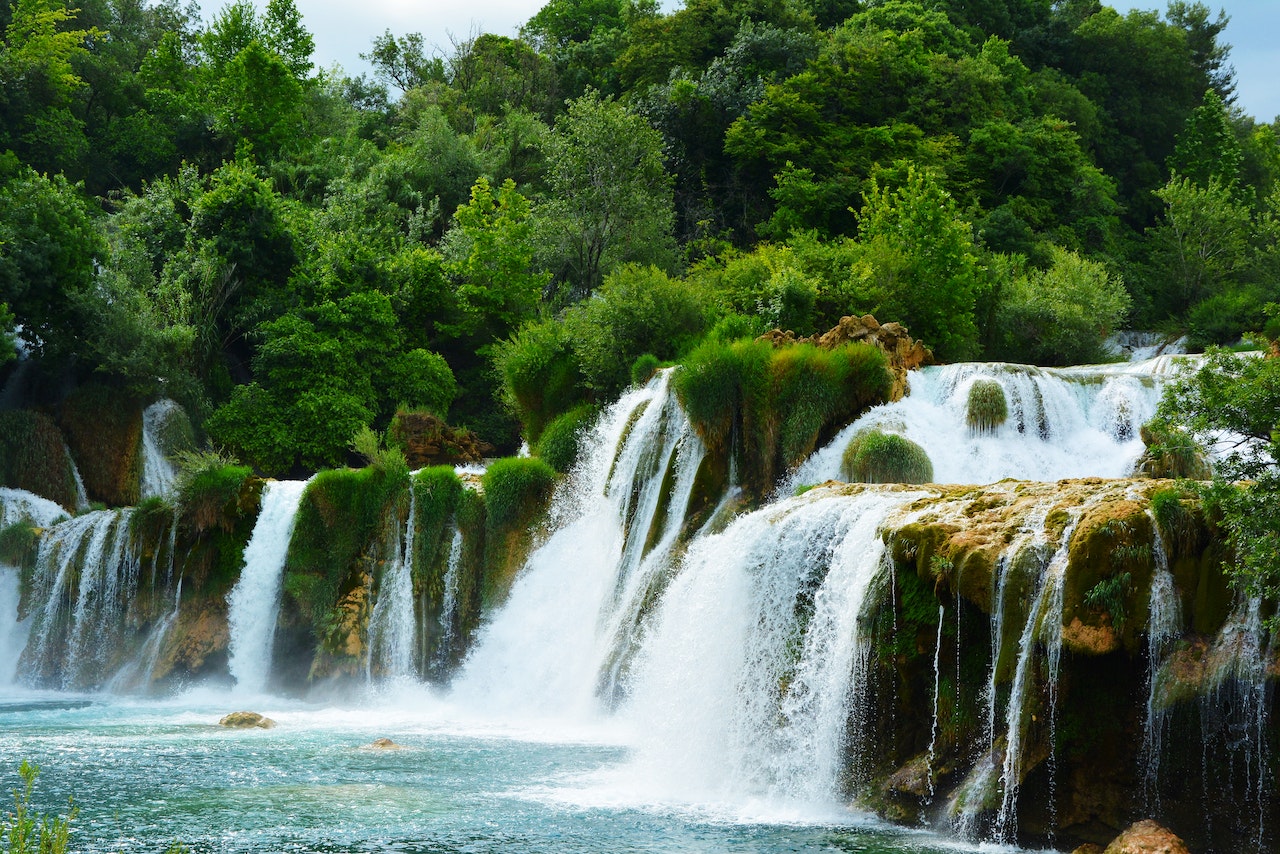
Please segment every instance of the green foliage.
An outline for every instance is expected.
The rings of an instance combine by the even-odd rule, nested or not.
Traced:
[[[27,490],[52,500],[67,508],[75,509],[77,492],[70,460],[66,451],[62,435],[57,426],[48,415],[28,410],[0,411],[0,485]]]
[[[349,448],[363,458],[367,465],[376,469],[393,479],[407,475],[409,470],[403,450],[395,446],[385,446],[382,435],[365,426],[357,430],[350,442]]]
[[[1132,583],[1132,576],[1130,572],[1124,572],[1102,579],[1083,595],[1083,603],[1092,609],[1104,611],[1110,614],[1113,625],[1117,631],[1122,631],[1127,618],[1126,602]]]
[[[1007,359],[1038,364],[1065,365],[1099,361],[1102,355],[1101,343],[1123,320],[1130,306],[1130,299],[1120,279],[1108,272],[1104,265],[1057,247],[1050,250],[1051,264],[1046,270],[1034,270],[1009,282],[999,295],[996,311],[996,324],[1003,334],[997,345],[997,354]]]
[[[452,371],[443,356],[421,349],[414,349],[397,354],[390,359],[384,375],[378,378],[386,388],[384,399],[393,406],[428,410],[442,417],[446,416],[452,403],[458,392],[458,387]]]
[[[519,526],[540,510],[550,498],[556,479],[556,471],[542,459],[509,457],[496,460],[488,466],[482,479],[489,532],[498,537]]]
[[[850,344],[829,351],[805,344],[776,348],[762,341],[717,342],[709,340],[691,352],[673,378],[674,387],[696,431],[711,448],[725,448],[731,435],[737,434],[746,465],[745,480],[754,490],[768,490],[779,473],[801,462],[818,444],[867,408],[887,398],[890,380],[882,352],[868,345]]]
[[[701,303],[693,291],[656,268],[627,265],[609,275],[594,297],[571,308],[565,316],[565,327],[582,373],[588,385],[602,398],[612,397],[624,389],[631,380],[629,368],[640,355],[651,354],[660,359],[674,359],[703,331],[705,322]]]
[[[8,854],[64,854],[69,850],[70,836],[70,825],[79,812],[73,805],[65,817],[51,817],[32,812],[31,797],[36,779],[40,771],[39,767],[23,760],[18,770],[22,781],[21,787],[13,789],[14,811],[8,814],[4,823],[0,827],[0,848]]]
[[[1174,174],[1187,179],[1201,187],[1208,187],[1211,183],[1230,188],[1235,187],[1239,179],[1243,160],[1242,150],[1225,103],[1219,94],[1212,89],[1207,89],[1201,104],[1192,111],[1182,132],[1178,135],[1174,151],[1168,161],[1169,170]]]
[[[216,450],[180,452],[176,458],[177,468],[175,484],[177,506],[188,524],[196,534],[218,527],[229,533],[241,509],[239,505],[246,481],[253,472],[248,466],[239,465],[233,457]]]
[[[704,263],[689,276],[691,281],[706,291],[725,313],[752,318],[755,326],[788,330],[804,335],[814,332],[815,307],[822,284],[806,270],[801,260],[790,247],[764,243],[748,254],[728,253],[717,263]]]
[[[1207,480],[1212,476],[1206,451],[1189,432],[1163,419],[1157,418],[1141,426],[1140,435],[1147,449],[1139,463],[1140,470],[1153,477],[1164,478],[1183,478],[1195,480]]]
[[[632,364],[630,372],[632,386],[644,386],[661,367],[662,363],[657,357],[650,353],[644,353],[636,358]]]
[[[550,197],[536,214],[547,264],[567,286],[568,296],[575,301],[590,294],[603,282],[603,277],[628,261],[668,269],[674,262],[672,181],[662,162],[662,138],[646,121],[619,102],[592,91],[568,103],[567,113],[557,122],[548,151]]]
[[[20,566],[24,564],[27,557],[34,554],[33,548],[39,540],[37,532],[28,521],[19,520],[0,529],[0,563],[12,566]]]
[[[877,430],[861,431],[852,438],[844,453],[843,460],[843,472],[851,482],[875,483],[902,483],[915,484],[932,482],[934,468],[923,448],[902,436]]]
[[[536,456],[547,463],[558,472],[565,473],[570,470],[579,457],[580,447],[584,431],[589,430],[598,411],[593,404],[582,404],[558,416],[550,422],[542,434],[535,449]]]
[[[990,433],[1005,422],[1008,416],[1008,406],[1003,387],[997,382],[990,380],[979,380],[970,387],[966,407],[966,422],[971,429],[979,433]]]
[[[4,367],[8,362],[17,358],[17,343],[16,338],[12,331],[16,320],[6,304],[0,301],[0,368]]]
[[[582,376],[570,336],[563,324],[548,319],[524,325],[516,334],[494,346],[491,355],[495,371],[501,379],[501,400],[522,422],[528,442],[535,444],[550,420],[583,399]]]

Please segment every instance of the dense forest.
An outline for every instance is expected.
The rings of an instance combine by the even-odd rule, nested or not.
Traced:
[[[435,52],[416,33],[380,35],[368,46],[373,78],[314,67],[312,39],[292,0],[270,0],[264,11],[243,0],[202,18],[195,5],[137,0],[17,0],[0,10],[0,304],[1,364],[22,354],[47,395],[89,379],[138,398],[179,399],[214,444],[271,476],[344,463],[354,434],[427,411],[504,452],[579,420],[653,366],[775,328],[810,336],[855,313],[902,322],[944,362],[981,357],[1052,365],[1097,360],[1105,334],[1124,327],[1188,333],[1193,345],[1226,344],[1259,330],[1280,288],[1280,125],[1259,123],[1235,107],[1224,13],[1176,0],[1163,13],[1120,13],[1093,0],[692,0],[666,14],[651,0],[551,0],[512,38],[482,33]]]

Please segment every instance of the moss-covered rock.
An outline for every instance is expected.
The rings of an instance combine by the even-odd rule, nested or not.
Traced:
[[[80,386],[68,396],[59,409],[58,420],[80,472],[89,498],[113,506],[133,505],[138,502],[142,467],[142,402],[119,389],[99,384]]]
[[[992,433],[1008,419],[1008,404],[1003,387],[997,381],[982,379],[973,383],[969,390],[966,405],[966,422],[970,429],[978,433]]]
[[[504,601],[516,576],[533,546],[540,521],[544,516],[556,482],[556,473],[547,463],[535,458],[503,458],[490,464],[482,479],[485,514],[485,572],[482,597],[486,608],[495,607]]]
[[[28,410],[0,411],[0,485],[28,491],[53,501],[72,512],[77,510],[77,489],[71,462],[62,435],[53,419],[44,413]]]
[[[843,455],[842,470],[850,482],[923,484],[933,480],[933,466],[927,454],[920,445],[895,433],[888,433],[878,430],[859,431],[850,441]]]

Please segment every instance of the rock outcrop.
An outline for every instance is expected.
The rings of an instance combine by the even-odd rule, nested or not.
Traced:
[[[235,729],[251,729],[255,728],[264,729],[273,728],[277,725],[275,721],[258,713],[247,711],[239,711],[227,715],[219,720],[219,726]]]
[[[1105,849],[1104,854],[1189,854],[1188,848],[1176,834],[1152,820],[1142,820],[1130,826]]]

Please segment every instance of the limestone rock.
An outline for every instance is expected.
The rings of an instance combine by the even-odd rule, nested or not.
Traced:
[[[428,412],[403,410],[397,413],[389,431],[391,439],[403,449],[410,468],[416,469],[431,465],[469,463],[479,462],[494,452],[494,446],[480,439],[468,429],[451,427],[442,419]]]
[[[277,726],[273,720],[258,713],[246,711],[230,713],[219,720],[219,725],[224,727],[238,729],[249,729],[254,728],[269,729]]]
[[[389,738],[382,737],[374,740],[371,744],[367,745],[368,749],[385,750],[403,750],[403,746],[396,743]]]
[[[1180,838],[1170,831],[1152,820],[1142,820],[1130,826],[1106,848],[1104,854],[1191,854]]]
[[[1104,849],[1099,845],[1091,843],[1086,843],[1073,850],[1072,854],[1104,854]]]

